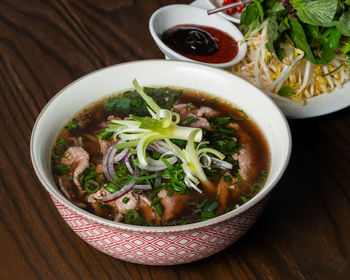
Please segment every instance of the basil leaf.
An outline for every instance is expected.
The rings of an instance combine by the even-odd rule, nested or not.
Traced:
[[[304,51],[305,52],[305,56],[304,58],[315,64],[316,63],[314,55],[310,48],[305,34],[303,28],[298,20],[299,19],[294,18],[290,19],[291,33],[291,38],[293,41],[296,47]]]
[[[335,58],[335,53],[332,49],[325,45],[324,44],[321,50],[321,57],[317,58],[316,60],[316,64],[321,64],[325,66],[326,65]]]
[[[278,91],[278,95],[283,97],[287,97],[292,95],[296,93],[295,92],[294,89],[289,86],[284,86]]]
[[[343,45],[342,50],[342,55],[345,56],[345,55],[350,53],[350,42],[347,42],[347,43]]]
[[[348,58],[348,62],[350,65],[350,42],[347,42],[347,43],[343,45],[342,50],[342,55]]]
[[[252,24],[257,20],[259,20],[259,12],[257,7],[253,4],[249,4],[243,11],[241,15],[240,20],[241,25],[246,26],[248,26]]]
[[[279,35],[278,30],[278,25],[277,21],[276,16],[271,16],[269,19],[267,27],[267,34],[269,46],[269,49],[273,52],[275,52],[275,43],[278,39]]]
[[[350,9],[349,9],[345,11],[336,23],[336,27],[342,35],[350,37]]]
[[[305,23],[318,26],[329,27],[333,25],[333,19],[336,13],[338,5],[338,0],[292,0],[290,2],[293,8],[296,10],[299,20]]]
[[[338,29],[334,27],[332,28],[327,29],[325,39],[325,43],[323,44],[327,47],[328,47],[333,50],[339,50],[340,40],[342,36],[342,35],[338,30]],[[324,37],[323,34],[322,37]]]

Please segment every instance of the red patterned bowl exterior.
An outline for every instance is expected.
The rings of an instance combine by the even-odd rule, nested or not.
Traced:
[[[143,230],[138,230],[119,228],[118,225],[113,226],[92,220],[88,217],[74,211],[61,203],[52,196],[53,201],[63,218],[76,233],[89,244],[101,251],[113,257],[130,262],[151,265],[170,265],[181,264],[196,261],[212,255],[222,250],[230,245],[240,238],[252,225],[259,216],[267,202],[267,198],[262,200],[246,211],[238,215],[221,222],[200,228],[185,230],[169,230],[158,232],[153,232],[147,231],[147,227]]]

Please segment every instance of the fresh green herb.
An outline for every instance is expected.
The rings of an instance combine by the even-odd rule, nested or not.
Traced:
[[[131,154],[135,154],[133,155],[137,154],[137,149],[136,151],[133,147],[129,147],[129,152],[130,150]]]
[[[138,177],[134,179],[135,181],[135,183],[140,183],[147,180],[153,179],[157,177],[157,174],[153,174],[151,175]]]
[[[104,104],[105,108],[109,112],[118,112],[118,116],[119,115],[123,117],[128,116],[131,114],[141,116],[146,116],[149,114],[146,103],[140,95],[134,90],[132,91],[127,91],[120,95],[116,97],[108,99]],[[172,89],[166,88],[144,88],[145,93],[149,96],[162,108],[167,109],[171,109],[175,101],[181,96],[182,92],[181,90]]]
[[[73,176],[71,175],[70,175],[66,177],[66,181],[68,182],[73,180]]]
[[[104,187],[108,192],[113,193],[120,190],[120,187],[119,187],[112,183],[108,183],[104,185]]]
[[[63,175],[68,173],[69,171],[68,167],[66,165],[62,164],[58,164],[57,166],[56,164],[56,171],[58,175]]]
[[[188,103],[187,107],[190,111],[191,110],[195,108],[195,105],[191,103]]]
[[[152,154],[152,158],[158,160],[160,158],[161,154],[159,152],[153,151]]]
[[[287,3],[284,8],[278,0],[261,0],[255,1],[246,7],[241,15],[241,24],[240,28],[246,32],[245,37],[246,39],[253,29],[258,28],[264,20],[268,19],[267,34],[268,40],[266,47],[273,55],[275,54],[282,61],[284,56],[282,44],[291,39],[295,47],[304,51],[304,58],[315,64],[326,65],[334,58],[342,41],[346,42],[346,38],[350,36],[350,9],[349,0],[337,0],[333,1],[327,0],[298,0],[282,1]]]
[[[229,175],[224,175],[223,178],[225,182],[231,182],[232,181],[232,177]]]
[[[159,203],[159,202],[163,199],[159,197],[155,197],[152,199],[151,206],[153,206]]]
[[[196,122],[198,119],[196,116],[190,116],[186,119],[186,123],[189,124]]]
[[[129,184],[131,180],[134,176],[130,174],[126,166],[126,165],[125,161],[121,161],[116,165],[116,169],[117,171],[114,175],[115,183],[118,185],[125,185]]]
[[[289,86],[283,86],[283,88],[282,86],[278,92],[278,95],[283,97],[287,97],[295,94],[295,93],[294,89]]]
[[[241,196],[241,201],[242,199],[243,204],[247,202],[248,202],[248,200],[245,196]]]
[[[215,122],[217,126],[221,126],[226,125],[230,122],[230,117],[216,117],[216,118]]]
[[[73,130],[77,128],[78,127],[79,119],[75,118],[74,118],[64,127],[67,128],[69,130]]]
[[[261,171],[258,178],[255,183],[251,184],[250,184],[243,179],[239,173],[236,173],[236,178],[238,179],[239,183],[249,187],[249,192],[244,192],[240,185],[238,187],[240,191],[246,198],[250,198],[252,197],[261,190],[265,183],[268,175],[268,172],[264,171]]]
[[[168,169],[172,169],[173,167],[166,158],[162,157],[161,159],[167,167]]]
[[[211,199],[207,198],[205,199],[201,202],[201,203],[196,206],[198,208],[196,209],[201,209],[205,207],[209,201]]]
[[[161,216],[163,212],[160,204],[156,204],[155,206],[154,204],[154,208],[159,216]]]
[[[174,139],[169,140],[174,144],[176,145],[181,149],[185,148],[187,143],[187,142],[186,140]]]
[[[62,158],[64,155],[65,150],[67,146],[67,141],[63,138],[58,141],[56,146],[54,150],[54,156],[57,158]]]
[[[213,201],[206,209],[206,211],[210,212],[214,212],[218,207],[219,205],[217,201]]]
[[[122,200],[122,202],[125,204],[129,202],[127,201],[131,200],[127,197],[124,197]]]
[[[111,140],[113,137],[114,132],[113,134],[113,132],[109,132],[109,131],[104,130],[98,134],[97,137],[104,140]]]
[[[214,105],[215,104],[217,103],[217,99],[216,98],[212,98],[211,101]]]
[[[214,218],[217,216],[214,212],[204,211],[202,212],[201,213],[201,217],[205,219],[209,219]]]

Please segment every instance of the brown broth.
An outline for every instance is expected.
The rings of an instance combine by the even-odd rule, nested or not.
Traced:
[[[255,122],[248,117],[246,120],[234,121],[239,124],[239,135],[243,136],[238,138],[239,145],[248,146],[252,147],[252,160],[254,164],[251,168],[251,176],[248,182],[240,183],[240,189],[232,191],[228,198],[227,207],[224,212],[229,211],[242,204],[241,196],[251,191],[250,185],[257,181],[261,171],[269,171],[270,157],[267,143],[263,134]],[[68,146],[75,146],[73,139],[80,137],[83,144],[83,148],[90,154],[90,160],[95,166],[101,162],[103,155],[100,151],[100,145],[93,140],[95,136],[101,129],[100,124],[106,121],[111,114],[105,110],[104,105],[106,98],[88,107],[77,115],[76,117],[83,126],[70,131],[66,128],[62,130],[57,139],[54,149],[61,138],[66,139]],[[219,112],[218,116],[226,116],[230,113],[237,118],[242,118],[242,113],[235,108],[232,104],[213,96],[200,92],[196,92],[185,89],[180,89],[184,91],[176,103],[191,103],[195,106],[207,106]],[[196,207],[200,202],[207,198],[216,199],[216,194],[210,193],[200,185],[199,186],[203,191],[201,194],[195,191],[190,192],[188,202],[181,212],[174,218],[168,221],[166,224],[180,224],[190,222],[195,222],[195,219],[200,220],[200,214]],[[86,210],[106,218],[113,218],[109,207],[106,211],[102,211],[92,206],[87,203],[87,194],[78,191],[74,183],[72,181],[65,183],[65,187],[72,201],[80,205],[86,204],[85,209]],[[57,174],[54,167],[60,163],[60,159],[54,156],[52,158],[52,168],[56,182],[59,186],[59,180],[64,180],[67,176],[62,176]],[[213,181],[214,185],[218,185],[218,180]],[[213,132],[208,132],[208,135]]]

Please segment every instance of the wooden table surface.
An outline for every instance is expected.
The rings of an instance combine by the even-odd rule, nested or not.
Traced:
[[[225,250],[207,259],[194,263],[170,267],[153,267],[129,263],[112,258],[89,246],[70,229],[58,213],[48,195],[37,178],[32,167],[29,152],[31,131],[37,116],[46,103],[61,89],[76,79],[99,68],[127,61],[164,57],[155,45],[148,30],[148,21],[152,13],[162,6],[174,3],[188,3],[192,1],[149,0],[1,0],[0,5],[0,144],[0,279],[231,279],[350,279],[350,108],[326,116],[303,120],[290,120],[293,140],[293,152],[288,169],[280,182],[273,191],[268,205],[258,221],[243,238]]]

